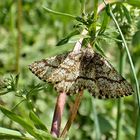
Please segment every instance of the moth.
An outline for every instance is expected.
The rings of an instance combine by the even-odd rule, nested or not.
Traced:
[[[29,69],[40,79],[49,83],[52,83],[57,91],[58,92],[64,92],[68,94],[72,94],[77,93],[82,90],[87,89],[92,95],[93,96],[100,99],[115,98],[131,95],[134,92],[131,86],[115,69],[105,58],[98,53],[94,51],[90,48],[82,48],[79,52],[73,51],[45,59],[38,61],[36,61],[30,65],[29,64]]]

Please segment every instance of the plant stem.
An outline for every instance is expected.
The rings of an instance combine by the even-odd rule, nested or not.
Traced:
[[[87,30],[84,29],[81,34],[83,35],[83,37],[80,38],[76,43],[75,48],[74,46],[74,51],[77,51],[81,49],[82,42],[84,38],[84,35],[86,35],[88,33]],[[97,11],[97,15],[101,12],[103,11],[106,6],[104,3],[102,3],[98,6]],[[123,0],[107,0],[107,3],[111,3],[109,4],[120,2]],[[95,8],[95,10],[96,10],[96,9]],[[94,30],[95,30],[95,29],[94,28]]]
[[[94,116],[95,128],[96,136],[96,140],[100,140],[101,139],[101,135],[99,122],[97,113],[96,108],[96,99],[91,99],[92,101],[92,105]]]
[[[116,136],[116,140],[120,140],[121,132],[121,123],[122,109],[122,105],[123,101],[120,97],[117,102],[117,121],[116,132],[117,130]],[[119,71],[121,75],[123,75],[123,71],[124,69],[123,70],[125,61],[126,56],[125,58],[126,55],[124,53],[122,48],[120,48],[120,56],[119,67]]]
[[[121,124],[121,118],[122,114],[121,110],[122,104],[122,99],[119,98],[117,101],[117,120],[116,133],[116,140],[120,140]]]
[[[106,0],[106,4],[111,4],[115,3],[124,2],[124,0]],[[101,3],[98,7],[98,13],[100,13],[103,9],[104,11],[105,6],[106,7],[104,3],[105,2]]]
[[[138,109],[138,114],[136,115],[138,115],[137,119],[136,123],[137,121],[136,126],[136,131],[135,136],[135,140],[139,140],[140,136],[140,109]]]
[[[19,67],[20,55],[20,51],[22,44],[22,35],[21,30],[22,16],[22,0],[18,0],[18,10],[17,25],[18,34],[17,41],[16,56],[16,74],[19,74]]]
[[[95,38],[96,31],[96,27],[98,12],[97,14],[98,6],[98,0],[94,0],[94,11],[93,9],[94,13],[94,19],[93,28],[94,36]]]
[[[66,100],[66,96],[67,96],[65,92],[61,92],[63,93],[59,93],[59,95],[58,95],[56,104],[53,118],[51,130],[51,134],[55,137],[59,137],[60,131],[61,121],[63,113]]]
[[[73,51],[78,52],[80,51],[82,43],[83,40],[85,35],[88,33],[87,30],[84,29],[81,34],[83,37],[80,38],[76,43],[74,47]]]
[[[73,105],[72,106],[70,110],[71,110],[71,115],[70,113],[69,118],[62,132],[60,137],[65,137],[66,133],[69,131],[70,127],[72,124],[75,118],[80,104],[83,96],[83,91],[80,91],[77,96]]]
[[[112,18],[114,22],[115,23],[118,30],[122,39],[123,43],[127,53],[130,64],[132,71],[135,81],[136,86],[137,100],[139,108],[140,108],[140,98],[139,94],[140,94],[139,84],[136,74],[133,62],[128,48],[126,41],[122,32],[116,19],[114,15],[111,10],[110,8],[110,15]],[[106,5],[107,5],[105,1],[105,0],[104,1]]]
[[[123,42],[125,48],[127,53],[130,64],[134,78],[136,86],[136,92],[138,107],[138,115],[136,128],[135,139],[138,140],[139,140],[139,136],[140,126],[139,119],[140,121],[140,93],[139,84],[136,74],[134,66],[130,53],[126,42],[122,32],[116,19],[113,13],[112,12],[111,8],[110,10],[110,15],[114,21],[114,23],[115,23],[117,27]],[[105,5],[107,5],[105,1],[104,0]]]
[[[81,0],[81,11],[82,15],[85,15],[85,0]]]
[[[91,41],[90,44],[93,45],[95,41],[96,30],[97,16],[98,12],[97,14],[98,6],[98,0],[94,0],[94,11],[93,9],[94,13],[94,20],[92,24],[90,25],[89,29],[89,33],[91,37]]]

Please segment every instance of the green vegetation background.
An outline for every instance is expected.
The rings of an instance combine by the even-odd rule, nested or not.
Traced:
[[[3,80],[12,77],[14,78],[17,73],[16,66],[17,59],[16,56],[18,42],[17,39],[18,34],[17,25],[17,2],[12,0],[0,1],[0,10],[1,8],[0,16],[0,84],[1,88],[0,93],[5,92],[7,89],[12,91],[0,97],[0,103],[11,110],[16,105],[32,90],[32,94],[28,96],[28,100],[23,102],[14,109],[14,112],[28,120],[29,110],[35,109],[39,117],[46,126],[50,130],[55,105],[57,94],[51,85],[45,84],[32,74],[28,69],[28,65],[37,60],[65,52],[65,51],[72,50],[75,42],[70,43],[60,46],[55,46],[59,40],[60,40],[70,33],[73,29],[73,27],[76,23],[76,21],[67,17],[53,15],[46,12],[42,7],[43,5],[51,9],[75,15],[81,15],[80,2],[77,0],[39,0],[23,0],[22,3],[22,22],[21,20],[22,44],[20,49],[19,70],[19,79],[15,92],[6,85],[6,90],[3,86]],[[102,140],[108,139],[110,140],[115,139],[116,135],[117,102],[117,100],[103,100],[93,99],[86,90],[76,118],[72,126],[68,135],[70,139],[77,140],[86,140],[95,139],[98,129]],[[121,140],[134,140],[137,114],[137,110],[136,95],[131,95],[133,96],[123,98],[122,101],[123,101],[121,109],[121,131],[120,136]],[[130,14],[132,17],[133,22],[129,24],[129,29],[125,35],[135,66],[138,78],[140,79],[140,38],[140,11],[133,7]],[[100,39],[100,45],[104,51],[107,58],[113,64],[115,68],[119,70],[119,61],[120,51],[114,39],[118,34],[113,23],[111,22],[106,32],[106,34],[112,38],[106,37]],[[3,127],[17,130],[24,131],[22,127],[8,119],[4,114],[0,112],[0,127]],[[75,98],[71,96],[68,98],[62,122],[62,128],[63,128],[68,118],[70,105]],[[124,77],[134,86],[133,76],[127,60],[124,70]],[[87,11],[91,12],[93,3],[92,1],[88,1],[86,5]],[[124,21],[120,23],[125,31]],[[99,125],[96,124],[96,119],[98,119]],[[38,89],[31,90],[36,87]]]

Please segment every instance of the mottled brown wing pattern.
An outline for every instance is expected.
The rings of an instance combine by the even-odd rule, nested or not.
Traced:
[[[81,68],[86,67],[86,69],[82,70],[82,75],[83,79],[88,79],[88,81],[90,80],[89,85],[88,83],[86,87],[92,95],[98,98],[116,98],[131,95],[133,92],[133,90],[130,84],[121,76],[107,60],[99,54],[95,52],[92,52],[92,50],[90,51],[86,51],[82,61],[81,62]],[[93,84],[94,84],[94,86],[90,86]]]
[[[64,53],[66,54],[62,54],[52,57],[51,57],[47,59],[43,59],[39,61],[36,61],[30,65],[29,64],[29,68],[32,72],[33,73],[40,79],[44,81],[49,82],[51,82],[51,80],[49,81],[49,78],[54,71],[59,68],[60,64],[64,61],[68,54],[69,53]]]
[[[81,90],[88,89],[88,90],[94,97],[101,98],[115,98],[129,95],[133,93],[133,90],[130,84],[120,75],[106,59],[99,54],[93,51],[92,49],[87,48],[85,49],[81,49],[81,51],[77,52],[72,52],[65,54],[60,55],[43,60],[35,62],[29,67],[32,72],[41,79],[48,82],[52,83],[58,92],[64,91],[68,94],[72,94],[77,93]]]
[[[78,85],[77,88],[75,82],[77,78],[79,75],[80,61],[79,61],[81,58],[82,54],[81,50],[80,52],[70,52],[64,61],[62,62],[57,70],[53,72],[49,80],[53,83],[55,87],[58,92],[62,92],[63,91],[67,93],[67,94],[76,93],[76,90],[78,93],[79,89]]]

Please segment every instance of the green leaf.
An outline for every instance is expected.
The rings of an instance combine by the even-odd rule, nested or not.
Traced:
[[[32,111],[31,111],[29,115],[30,118],[34,124],[37,129],[39,129],[43,130],[47,132],[49,132],[45,125],[43,124],[36,114]]]
[[[20,136],[16,136],[5,134],[0,134],[0,139],[3,140],[9,140],[7,139],[12,140],[10,139],[15,140],[34,140],[34,138],[28,138]]]
[[[99,35],[103,33],[107,27],[110,17],[109,15],[108,17],[108,15],[105,11],[103,21],[100,29],[98,35],[99,33]]]
[[[23,135],[19,132],[15,130],[8,129],[6,128],[0,127],[0,133],[12,135],[18,136],[22,136]]]
[[[140,31],[140,19],[137,23],[137,27]]]
[[[135,136],[135,140],[139,140],[140,138],[140,112],[139,110],[137,121],[136,132]]]
[[[7,128],[0,127],[0,139],[13,139],[11,138],[15,139],[19,139],[30,140],[34,138],[29,135],[25,135],[25,133],[23,137],[23,134],[16,130],[12,130]]]
[[[32,140],[34,139],[30,136],[29,135],[25,137],[26,136],[22,136],[24,135],[18,131],[5,128],[1,127],[0,128],[0,139],[11,139],[9,140],[14,139],[16,139],[21,140],[19,139],[26,140]]]
[[[30,88],[31,89],[27,91],[25,86],[25,90],[24,88],[23,93],[24,94],[27,94],[26,98],[29,99],[35,94],[41,90],[43,90],[46,85],[47,84],[42,84],[38,83],[40,84],[34,85],[34,86]],[[26,93],[24,93],[24,92],[25,92]]]
[[[44,140],[61,140],[59,139],[54,137],[50,134],[45,132],[46,131],[41,130],[37,130],[36,133],[40,136],[42,136],[40,137]]]
[[[55,45],[58,46],[63,45],[67,43],[69,40],[69,38],[67,37],[62,39]]]
[[[98,115],[98,118],[100,127],[101,133],[105,133],[103,134],[108,133],[112,130],[113,130],[113,128],[109,120],[108,120],[104,117],[102,115]]]
[[[96,41],[95,45],[96,49],[105,57],[105,54],[103,50]]]
[[[81,39],[81,38],[84,38],[84,41],[82,42],[84,44],[84,41],[86,42],[87,45],[87,42],[88,42],[87,39],[89,39],[90,37],[89,35],[76,35],[70,38],[69,40],[68,43],[76,43],[77,42],[77,40]],[[86,41],[85,40],[86,40]]]
[[[79,16],[77,16],[76,19],[78,21],[84,24],[84,25],[88,25],[87,21],[81,17]]]
[[[59,41],[56,45],[57,46],[63,45],[67,43],[68,43],[69,39],[73,36],[78,35],[80,32],[77,30],[75,30],[72,32],[64,38]]]
[[[57,15],[64,16],[71,18],[76,18],[76,16],[69,14],[56,11],[50,9],[44,6],[42,7],[49,13]]]
[[[123,11],[125,12],[123,12],[129,24],[131,24],[131,18],[130,13],[126,7],[127,6],[122,5]]]
[[[136,7],[140,7],[140,0],[126,0],[125,3],[127,3],[131,5]]]
[[[30,134],[35,137],[38,137],[34,131],[33,128],[34,127],[27,122],[21,117],[14,113],[8,110],[2,106],[0,106],[0,110],[9,118],[13,121],[17,122],[19,124]]]
[[[8,93],[10,92],[8,91],[2,91],[1,93],[0,91],[0,96],[3,95],[7,94]]]
[[[132,44],[135,46],[139,46],[140,44],[140,30],[138,31],[133,35]]]
[[[13,121],[14,121],[21,125],[27,132],[33,136],[38,140],[47,140],[45,139],[50,140],[55,140],[55,138],[53,138],[51,134],[45,132],[48,131],[47,129],[42,123],[35,115],[34,113],[31,113],[30,117],[35,121],[36,119],[37,123],[35,124],[38,124],[41,128],[45,130],[45,131],[37,129],[36,129],[30,124],[21,117],[14,113],[8,110],[2,106],[0,106],[1,111],[8,117]]]

